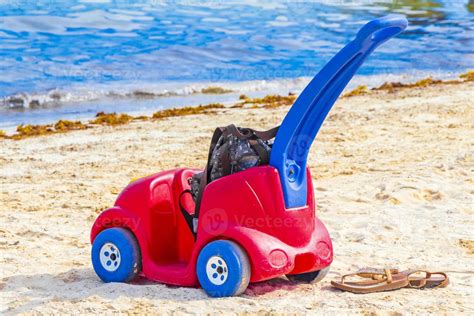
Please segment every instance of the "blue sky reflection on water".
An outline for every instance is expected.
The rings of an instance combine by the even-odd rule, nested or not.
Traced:
[[[436,1],[314,1],[304,2],[282,1],[120,1],[68,1],[0,0],[0,98],[21,94],[42,94],[55,89],[73,91],[87,101],[95,99],[87,97],[98,91],[117,90],[117,86],[138,87],[151,83],[164,86],[184,82],[224,82],[306,77],[312,76],[348,41],[354,36],[360,26],[370,19],[390,13],[400,13],[408,16],[410,25],[407,31],[380,48],[359,71],[363,75],[410,74],[418,72],[442,73],[447,72],[463,72],[474,66],[474,0]]]

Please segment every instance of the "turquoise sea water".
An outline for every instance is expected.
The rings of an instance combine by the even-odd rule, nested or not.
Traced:
[[[439,75],[462,72],[474,67],[474,1],[367,1],[204,1],[125,1],[103,0],[65,1],[0,0],[0,128],[25,123],[47,122],[62,117],[79,118],[89,116],[98,111],[146,111],[170,106],[201,103],[210,100],[225,101],[226,96],[206,96],[199,93],[203,87],[219,85],[241,92],[298,90],[304,85],[306,78],[313,76],[342,46],[354,36],[360,26],[370,19],[390,13],[400,13],[408,15],[410,26],[406,32],[380,48],[360,70],[361,75],[381,78],[427,74]],[[143,99],[141,92],[155,94],[153,98]]]

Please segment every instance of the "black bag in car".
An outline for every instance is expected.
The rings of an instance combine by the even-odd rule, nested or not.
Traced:
[[[211,182],[222,177],[238,172],[243,171],[254,166],[265,165],[269,163],[271,148],[273,143],[272,139],[277,135],[278,127],[265,131],[258,131],[248,128],[241,128],[234,125],[216,128],[212,138],[208,156],[208,161],[206,167],[202,173],[195,174],[190,180],[191,190],[191,194],[195,202],[196,208],[194,216],[197,218],[203,191],[206,185]]]

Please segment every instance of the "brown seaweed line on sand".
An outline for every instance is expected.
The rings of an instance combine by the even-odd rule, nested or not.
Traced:
[[[216,103],[205,105],[191,106],[161,110],[153,113],[151,117],[145,116],[134,117],[123,113],[107,113],[101,112],[97,113],[95,118],[87,123],[79,121],[60,120],[54,124],[44,125],[19,125],[14,135],[7,135],[4,131],[0,130],[0,139],[6,139],[19,140],[29,137],[47,135],[91,128],[95,125],[117,126],[129,123],[135,121],[158,120],[173,117],[213,113],[215,110],[225,108],[224,104]],[[457,84],[474,81],[474,71],[471,70],[459,76],[460,80],[436,80],[429,77],[413,83],[387,82],[378,87],[370,89],[364,85],[359,86],[342,96],[344,98],[369,94],[373,91],[384,91],[391,93],[407,88],[420,88],[434,85],[449,84]],[[296,95],[290,93],[288,96],[274,95],[268,95],[262,98],[250,98],[244,94],[239,97],[240,102],[230,107],[234,109],[243,108],[275,108],[292,105],[296,99]],[[202,93],[227,93],[232,91],[214,87],[209,87],[209,91],[202,91]]]
[[[349,92],[343,95],[342,97],[349,97],[361,95],[366,95],[370,93],[370,91],[386,91],[390,93],[397,91],[398,89],[409,88],[421,88],[435,85],[448,84],[460,84],[465,82],[474,81],[474,71],[470,70],[465,73],[460,75],[459,77],[461,80],[453,79],[455,80],[437,80],[430,77],[422,79],[416,82],[412,83],[390,82],[384,82],[381,86],[370,89],[364,85],[357,86],[356,88]]]

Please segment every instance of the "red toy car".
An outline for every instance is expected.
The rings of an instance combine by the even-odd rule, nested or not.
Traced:
[[[103,212],[94,223],[91,233],[93,267],[104,282],[128,282],[140,273],[149,279],[169,284],[184,286],[201,286],[210,296],[221,297],[241,294],[251,282],[257,282],[285,275],[291,280],[304,281],[319,281],[325,276],[333,259],[332,245],[328,232],[323,224],[315,215],[315,204],[312,180],[306,161],[310,146],[327,114],[340,93],[367,56],[381,43],[402,31],[407,25],[406,19],[398,16],[388,16],[370,22],[361,29],[354,40],[343,49],[324,67],[303,92],[293,106],[280,127],[271,152],[270,165],[254,167],[216,180],[206,186],[202,198],[195,234],[189,228],[181,209],[193,210],[195,206],[191,195],[181,194],[190,189],[188,179],[201,170],[191,169],[177,169],[162,172],[133,182],[119,195],[114,207]]]

